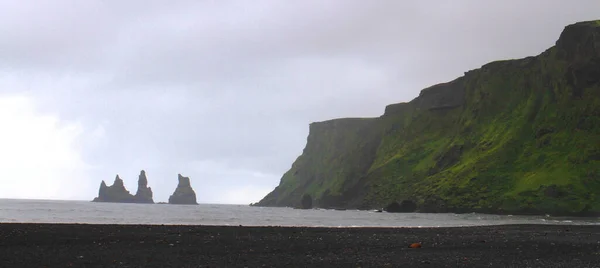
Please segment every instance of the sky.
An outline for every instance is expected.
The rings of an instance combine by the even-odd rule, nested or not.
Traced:
[[[381,115],[388,104],[410,101],[425,87],[456,78],[491,61],[537,55],[553,45],[566,25],[580,21],[599,19],[600,1],[513,0],[503,1],[460,0],[414,1],[311,0],[295,1],[259,0],[174,0],[86,0],[0,0],[0,198],[90,200],[96,197],[101,180],[111,184],[118,173],[129,191],[135,194],[139,171],[145,169],[155,202],[166,201],[177,185],[177,173],[189,176],[199,203],[247,204],[258,201],[276,186],[305,146],[309,123],[343,117],[375,117]]]

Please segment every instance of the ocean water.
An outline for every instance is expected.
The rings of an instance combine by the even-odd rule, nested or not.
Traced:
[[[580,218],[562,217],[473,214],[454,214],[450,213],[440,214],[418,213],[379,213],[371,211],[343,210],[345,211],[316,209],[310,210],[301,210],[290,208],[275,208],[253,207],[242,205],[201,204],[197,205],[140,204],[96,203],[84,201],[26,200],[24,199],[0,199],[0,223],[9,222],[32,223],[67,223],[112,224],[216,225],[271,226],[354,227],[434,227],[467,226],[510,224],[555,224],[578,225],[600,225],[600,218]]]

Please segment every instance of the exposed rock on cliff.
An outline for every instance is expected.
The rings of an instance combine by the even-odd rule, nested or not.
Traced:
[[[310,194],[316,206],[372,209],[385,206],[396,200],[414,200],[419,211],[438,212],[482,212],[491,213],[573,215],[596,215],[600,213],[600,147],[600,21],[576,23],[565,28],[555,46],[537,56],[489,63],[450,82],[436,85],[423,90],[418,97],[410,102],[388,105],[380,118],[338,119],[310,124],[309,133],[305,149],[282,178],[279,185],[259,202],[259,206],[295,206],[304,193]]]
[[[114,202],[131,203],[135,202],[135,197],[128,192],[125,188],[122,179],[117,175],[115,178],[113,185],[109,186],[103,181],[101,183],[98,196],[92,202]]]
[[[195,191],[193,190],[191,186],[189,177],[184,177],[180,174],[178,174],[178,185],[176,189],[173,194],[169,198],[169,204],[197,204]]]
[[[153,198],[153,194],[151,188],[147,186],[148,183],[145,171],[143,169],[140,173],[138,181],[138,188],[135,197],[136,202],[139,203],[154,203]]]
[[[303,196],[300,204],[302,209],[311,209],[312,207],[312,197],[310,195],[306,194],[303,195]]]
[[[395,213],[404,213],[415,212],[417,208],[417,205],[413,202],[409,200],[404,200],[399,203],[395,201],[391,203],[384,209],[386,212]]]

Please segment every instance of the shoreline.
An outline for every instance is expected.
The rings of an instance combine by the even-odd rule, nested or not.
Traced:
[[[155,223],[94,223],[54,222],[4,222],[0,221],[0,225],[37,225],[78,226],[89,226],[120,227],[148,226],[149,227],[188,227],[193,228],[204,227],[211,228],[215,227],[224,228],[291,228],[314,229],[372,229],[376,230],[381,229],[430,229],[459,228],[482,227],[503,227],[526,226],[553,226],[568,227],[572,226],[576,227],[580,226],[587,227],[597,226],[600,230],[600,219],[598,223],[585,224],[568,222],[562,223],[511,223],[489,224],[458,225],[448,226],[355,226],[340,226],[296,225],[254,225],[232,224],[192,224],[164,223],[159,224]]]
[[[563,213],[556,214],[539,212],[523,211],[513,211],[509,212],[492,210],[474,210],[450,209],[446,211],[422,211],[418,210],[414,212],[407,212],[399,213],[382,211],[380,212],[376,212],[377,208],[366,209],[352,208],[328,208],[314,207],[310,209],[304,209],[291,206],[271,206],[259,205],[255,203],[245,204],[222,204],[208,203],[186,204],[171,204],[167,202],[142,203],[128,202],[117,202],[85,200],[46,199],[7,198],[0,198],[0,200],[19,201],[30,201],[73,202],[104,204],[122,204],[145,205],[153,205],[192,206],[213,205],[236,206],[263,208],[280,208],[302,210],[350,211],[371,212],[379,213],[402,214],[410,213],[421,214],[455,214],[457,215],[472,214],[498,216],[532,216],[543,217],[562,218],[566,217],[570,218],[589,219],[600,218],[600,213]]]
[[[0,223],[0,263],[8,267],[241,267],[396,267],[404,265],[415,267],[559,267],[567,265],[577,267],[600,267],[600,226],[536,224],[516,224],[481,226],[453,227],[306,227],[183,225],[64,224]],[[411,243],[421,243],[422,248],[408,248]]]

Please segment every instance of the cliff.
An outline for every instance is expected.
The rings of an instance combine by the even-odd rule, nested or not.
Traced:
[[[380,118],[339,119],[311,124],[305,149],[281,179],[280,184],[256,205],[262,206],[298,206],[302,196],[308,194],[313,197],[315,206],[369,209],[380,208],[399,200],[409,200],[416,203],[418,212],[468,212],[570,215],[599,215],[600,209],[600,21],[579,22],[565,27],[555,45],[537,56],[489,63],[450,82],[435,85],[421,91],[418,97],[410,102],[388,105]]]
[[[117,175],[112,186],[107,186],[103,180],[100,185],[98,197],[94,198],[93,202],[106,202],[129,203],[153,203],[153,194],[151,188],[146,186],[148,183],[144,169],[140,173],[138,181],[138,188],[137,192],[135,196],[130,194],[130,193],[124,186],[123,180]]]
[[[197,204],[195,191],[192,189],[189,177],[184,177],[180,174],[178,174],[178,185],[173,194],[169,198],[169,204]]]

